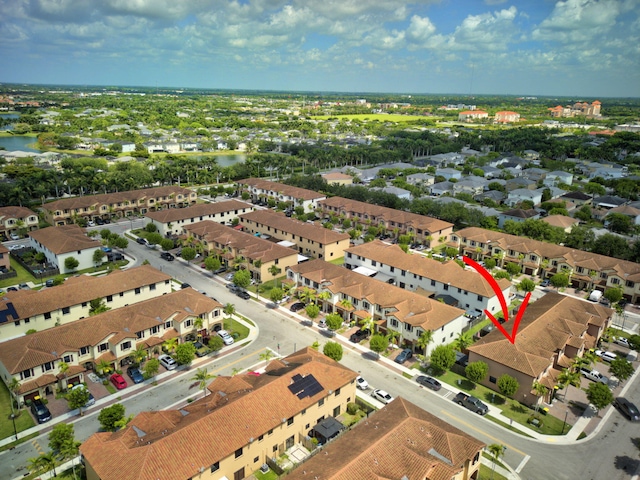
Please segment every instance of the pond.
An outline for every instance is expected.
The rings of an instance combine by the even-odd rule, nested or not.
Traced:
[[[5,150],[10,151],[23,151],[40,153],[41,150],[30,147],[27,145],[36,143],[37,141],[36,137],[25,136],[21,135],[16,135],[12,136],[0,137],[0,147],[4,147]]]

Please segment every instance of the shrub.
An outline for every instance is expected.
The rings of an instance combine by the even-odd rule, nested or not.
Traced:
[[[355,415],[358,412],[359,408],[357,404],[353,402],[349,402],[347,406],[347,413],[351,415]]]

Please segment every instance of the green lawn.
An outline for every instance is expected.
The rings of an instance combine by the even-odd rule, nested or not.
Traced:
[[[4,439],[13,435],[14,434],[13,423],[10,417],[11,410],[10,397],[9,391],[4,382],[0,382],[0,438]],[[33,419],[26,408],[19,410],[20,416],[15,419],[16,430],[19,432],[26,430],[34,426],[35,424]]]
[[[542,434],[553,435],[561,435],[564,423],[563,420],[557,418],[551,415],[541,415],[542,426],[537,428],[528,424],[527,421],[535,412],[531,409],[514,400],[506,398],[498,393],[484,386],[475,384],[464,377],[448,370],[445,374],[436,377],[441,381],[453,386],[462,391],[469,393],[482,401],[493,405],[501,409],[504,416],[511,419],[516,423]],[[570,429],[565,427],[565,433]]]
[[[489,467],[482,464],[480,468],[479,480],[507,480],[507,478],[492,470],[492,467]]]
[[[6,279],[0,281],[0,288],[8,287],[9,286],[27,282],[31,281],[35,281],[35,278],[24,268],[16,261],[12,258],[10,258],[11,268],[15,270],[17,274],[17,277]]]
[[[427,117],[415,115],[385,114],[346,114],[344,115],[328,115],[312,117],[318,119],[325,119],[333,118],[353,120],[369,121],[390,122],[398,123],[403,122],[409,122],[419,120],[428,121]]]
[[[240,336],[235,340],[237,341],[241,340],[247,337],[249,333],[249,328],[245,326],[239,322],[230,318],[224,318],[224,328],[231,334],[236,333]]]

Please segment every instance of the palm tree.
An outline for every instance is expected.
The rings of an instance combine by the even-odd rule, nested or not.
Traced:
[[[267,362],[274,356],[274,352],[273,351],[269,349],[265,349],[265,351],[259,355],[260,360],[265,361],[265,363],[269,363]]]
[[[534,381],[533,384],[532,388],[536,395],[542,399],[544,399],[544,398],[548,392],[549,389],[538,381]],[[539,399],[536,403],[535,411],[537,414],[541,402]]]
[[[375,328],[376,324],[372,317],[368,316],[360,321],[361,329],[363,331],[367,330],[372,334],[376,333],[375,332]]]
[[[54,474],[54,477],[57,477],[56,467],[59,465],[58,459],[56,457],[53,452],[48,452],[48,453],[40,455],[39,460],[43,472],[47,472],[52,470]]]
[[[268,270],[269,272],[275,279],[276,281],[275,286],[277,289],[277,278],[275,278],[277,275],[281,273],[282,270],[277,265],[273,264]]]
[[[424,354],[426,357],[427,353],[427,350],[428,346],[433,340],[433,332],[430,330],[426,330],[421,333],[421,334],[416,343],[416,345],[424,350]]]
[[[162,345],[164,349],[166,349],[169,354],[173,353],[177,347],[178,343],[178,339],[179,338],[176,337],[165,340]]]
[[[387,334],[387,338],[389,342],[395,344],[397,339],[401,336],[400,332],[399,332],[395,330],[389,329]]]
[[[140,364],[146,359],[148,355],[147,351],[142,344],[137,346],[136,345],[136,349],[131,355],[131,356],[136,364]]]
[[[486,448],[488,448],[490,455],[491,453],[493,466],[491,477],[492,479],[495,470],[496,464],[501,456],[504,454],[504,446],[499,444],[491,444]]]
[[[568,387],[571,386],[578,388],[580,387],[580,374],[567,368],[565,368],[558,376],[558,380],[560,388],[566,388],[568,391]],[[567,390],[564,396],[566,400]]]
[[[102,374],[108,372],[108,371],[111,367],[111,363],[108,362],[104,360],[100,360],[95,364],[96,366],[96,370]]]
[[[214,377],[214,375],[209,373],[205,367],[203,368],[198,368],[195,375],[190,379],[199,382],[199,388],[203,390],[204,395],[202,396],[207,396],[206,389],[207,385],[207,381]]]
[[[224,306],[223,311],[224,314],[225,312],[225,315],[232,316],[235,312],[235,307],[233,304],[229,303],[228,303]]]
[[[69,369],[69,364],[65,362],[61,362],[59,365],[59,373],[63,376],[64,382],[64,388],[62,389],[66,390],[67,388],[67,383],[66,381],[67,377],[67,373]]]
[[[461,352],[465,352],[469,346],[473,344],[473,340],[471,336],[468,332],[460,332],[454,342],[455,347]]]
[[[41,455],[42,456],[35,457],[28,459],[28,462],[27,469],[31,472],[37,475],[44,472],[45,468],[43,460],[42,461],[43,456]]]
[[[59,452],[63,459],[71,459],[72,471],[73,471],[74,479],[76,479],[75,465],[74,460],[78,455],[79,451],[80,442],[77,442],[72,438],[64,442]]]

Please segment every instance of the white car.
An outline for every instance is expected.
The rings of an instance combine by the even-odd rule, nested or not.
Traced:
[[[630,348],[630,345],[628,339],[624,337],[617,337],[613,342],[617,344],[626,347],[626,348]]]
[[[368,383],[363,377],[359,376],[356,379],[356,383],[357,387],[363,390],[367,390],[369,388],[369,384]]]
[[[602,359],[602,360],[607,362],[611,362],[617,358],[616,354],[611,352],[599,350],[595,350],[595,354]]]
[[[177,361],[170,356],[165,354],[158,356],[159,363],[168,370],[173,370],[177,368]]]
[[[13,240],[19,240],[20,238],[20,236],[19,235],[15,233],[11,233],[10,235],[10,239]]]
[[[234,341],[233,337],[225,330],[221,330],[216,333],[222,338],[222,339],[225,345],[231,345],[235,342]]]
[[[390,394],[385,391],[380,389],[377,389],[373,391],[372,396],[376,399],[384,404],[387,404],[393,401],[395,399]]]

